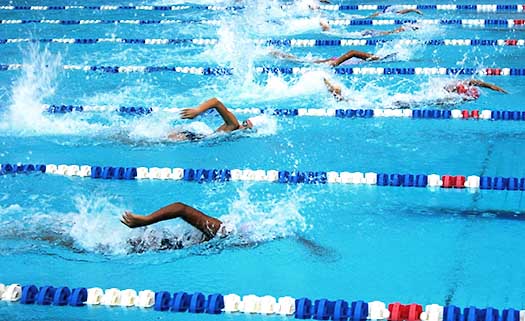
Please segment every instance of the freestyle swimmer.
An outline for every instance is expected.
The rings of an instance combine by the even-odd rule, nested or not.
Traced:
[[[126,211],[121,218],[121,222],[125,225],[131,228],[136,228],[150,225],[162,221],[180,218],[202,232],[203,236],[197,243],[203,243],[209,241],[215,237],[224,238],[233,233],[235,229],[232,225],[225,223],[214,217],[207,215],[200,211],[190,206],[180,202],[176,202],[159,209],[148,215],[142,215],[136,214]],[[185,236],[168,235],[152,241],[157,241],[161,244],[152,247],[149,243],[147,239],[141,238],[132,239],[128,240],[128,244],[132,246],[132,252],[137,253],[141,253],[152,249],[161,250],[170,250],[181,249],[185,247],[184,240]],[[333,259],[334,255],[332,250],[321,245],[312,240],[307,239],[301,236],[296,236],[295,240],[310,251],[314,256],[323,257],[323,259]],[[247,238],[242,245],[248,245],[255,243]]]
[[[301,62],[323,64],[328,64],[329,66],[336,67],[342,65],[349,65],[358,64],[367,61],[384,60],[382,59],[392,58],[396,54],[392,54],[382,57],[367,52],[356,50],[351,50],[338,57],[334,57],[330,58],[322,59],[311,60],[297,57],[291,54],[286,53],[278,51],[272,51],[271,54],[279,58],[292,61]]]
[[[443,87],[446,92],[459,94],[463,101],[478,99],[480,95],[479,91],[477,87],[487,88],[495,91],[507,94],[508,92],[502,88],[496,85],[490,83],[475,79],[469,79],[450,83]],[[326,78],[323,78],[324,82],[328,90],[336,99],[341,101],[346,100],[341,91],[341,87],[332,83]],[[397,102],[396,105],[406,105],[401,102]],[[438,104],[441,102],[437,102]]]
[[[211,98],[195,108],[186,108],[181,111],[181,119],[193,119],[207,110],[214,109],[218,112],[223,119],[224,123],[215,130],[215,132],[230,132],[238,130],[242,130],[251,129],[262,123],[263,119],[259,116],[252,117],[241,122],[239,122],[235,115],[217,98]],[[194,133],[190,131],[175,131],[168,135],[168,139],[179,141],[193,141],[205,138],[206,135]]]
[[[204,237],[203,241],[207,241],[215,237],[219,230],[223,235],[227,234],[224,226],[222,222],[216,218],[209,216],[198,210],[181,202],[176,202],[161,208],[154,212],[148,215],[139,215],[126,211],[121,218],[121,222],[125,225],[131,228],[146,226],[162,221],[169,220],[177,218],[181,218],[188,223],[203,233]]]
[[[147,226],[162,221],[180,218],[194,227],[202,233],[202,237],[196,240],[192,240],[191,244],[207,242],[216,236],[225,237],[232,232],[232,228],[223,224],[219,219],[209,216],[198,210],[181,202],[176,202],[161,208],[148,215],[139,215],[126,211],[121,218],[121,222],[128,227],[133,228]],[[127,243],[131,246],[132,252],[141,253],[152,249],[161,250],[172,250],[181,249],[188,245],[191,235],[172,235],[163,233],[160,237],[155,236],[141,237],[129,239]]]
[[[412,8],[405,9],[399,6],[393,5],[388,5],[381,11],[376,12],[367,17],[369,19],[374,18],[380,15],[387,14],[396,14],[403,15],[411,13],[415,13],[419,15],[423,15],[423,13],[421,10]]]
[[[384,36],[392,34],[395,34],[407,31],[414,31],[419,30],[420,27],[416,24],[412,23],[407,23],[395,29],[391,30],[387,30],[383,31],[379,30],[373,30],[369,29],[361,31],[361,36],[364,37],[371,37]],[[325,32],[331,30],[331,27],[328,22],[324,21],[320,21],[320,25],[323,32]]]

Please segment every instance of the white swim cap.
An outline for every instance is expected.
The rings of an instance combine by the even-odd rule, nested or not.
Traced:
[[[252,124],[253,128],[255,128],[263,126],[266,121],[267,123],[267,117],[266,117],[263,115],[257,115],[259,116],[255,116],[248,119]]]
[[[258,132],[258,133],[267,134],[274,134],[277,128],[277,124],[276,119],[268,115],[263,114],[261,115],[255,116],[248,119],[251,123],[252,124],[252,128]]]

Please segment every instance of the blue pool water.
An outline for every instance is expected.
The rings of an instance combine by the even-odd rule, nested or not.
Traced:
[[[366,16],[372,12],[312,12],[299,6],[283,11],[277,1],[245,2],[249,9],[230,13],[194,9],[175,12],[73,10],[69,11],[0,11],[0,20],[17,19],[216,19],[219,25],[196,23],[157,25],[103,24],[98,25],[0,24],[0,38],[106,38],[161,39],[216,38],[219,43],[206,46],[99,43],[95,44],[0,44],[0,64],[25,64],[21,70],[0,71],[0,163],[68,164],[112,166],[253,169],[445,174],[525,177],[522,122],[423,120],[404,118],[343,119],[331,117],[269,117],[269,125],[257,132],[221,135],[197,142],[175,143],[164,138],[172,128],[208,131],[221,125],[220,118],[212,115],[199,117],[193,125],[173,113],[158,112],[144,117],[123,116],[113,112],[54,114],[42,113],[42,103],[112,106],[157,106],[163,108],[195,106],[210,97],[219,97],[227,106],[237,108],[396,108],[396,100],[409,101],[418,107],[435,108],[427,103],[448,98],[457,104],[438,107],[446,109],[524,110],[525,76],[477,76],[508,90],[507,95],[482,88],[479,100],[463,102],[442,90],[443,85],[468,76],[390,75],[339,75],[320,65],[302,75],[261,75],[253,67],[266,66],[299,67],[303,65],[279,60],[268,54],[271,48],[306,57],[325,58],[339,55],[350,49],[397,55],[395,61],[363,63],[367,67],[523,68],[524,47],[400,45],[399,39],[523,39],[523,29],[498,26],[475,27],[423,25],[420,29],[380,38],[390,41],[376,46],[267,48],[248,41],[256,39],[332,39],[357,37],[362,29],[392,30],[397,26],[339,26],[329,35],[320,33],[318,20]],[[124,181],[37,174],[0,176],[0,283],[177,291],[212,293],[229,293],[373,301],[507,308],[523,308],[525,277],[521,270],[525,263],[522,192],[401,188],[343,184],[317,185],[291,185],[261,182],[202,183],[152,180]],[[124,209],[145,214],[177,200],[237,225],[239,232],[229,238],[174,251],[151,251],[129,255],[128,238],[168,232],[198,234],[183,222],[164,222],[146,229],[130,230],[118,221]],[[150,310],[97,307],[79,308],[13,304],[0,301],[0,319],[33,320],[135,320],[194,319],[196,315],[163,313]],[[234,68],[234,75],[218,77],[168,72],[144,73],[106,73],[63,69],[62,65],[111,66],[220,66]],[[522,19],[522,12],[425,11],[424,19]],[[324,88],[323,76],[342,86],[348,102],[337,102]],[[199,315],[199,319],[266,319],[271,317],[239,314]],[[98,0],[74,3],[78,5],[129,5]],[[10,1],[9,5],[51,5],[45,1]],[[152,5],[176,4],[166,1],[140,3]],[[440,0],[410,3],[446,3]]]

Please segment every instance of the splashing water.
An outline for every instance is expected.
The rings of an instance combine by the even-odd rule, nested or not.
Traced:
[[[23,66],[21,75],[14,81],[11,90],[10,98],[11,102],[6,111],[6,116],[0,123],[0,130],[5,131],[11,130],[23,135],[58,134],[67,134],[76,133],[81,129],[98,130],[101,125],[93,125],[81,120],[69,119],[65,121],[61,119],[48,118],[43,113],[42,102],[55,94],[57,88],[56,84],[61,68],[61,56],[50,52],[47,46],[42,49],[38,44],[29,44],[23,60]]]
[[[202,235],[198,230],[179,220],[160,225],[152,225],[145,228],[130,229],[122,224],[119,220],[124,208],[120,201],[113,198],[98,196],[78,196],[73,199],[76,211],[64,213],[54,212],[42,212],[36,209],[29,209],[14,205],[0,209],[5,228],[0,231],[0,238],[40,240],[76,250],[107,255],[124,255],[137,250],[132,243],[135,239],[141,241],[139,252],[160,250],[164,248],[166,238],[171,238],[186,247],[200,243]],[[300,213],[300,205],[310,200],[303,195],[294,194],[286,200],[278,200],[256,201],[251,198],[246,186],[236,192],[240,195],[230,205],[228,214],[218,217],[233,230],[232,236],[225,239],[213,239],[220,248],[245,244],[254,244],[291,236],[304,232],[309,228],[304,217]]]
[[[254,243],[258,243],[280,238],[288,237],[302,233],[312,227],[306,223],[306,219],[300,214],[301,204],[311,201],[308,197],[298,192],[292,193],[289,198],[283,199],[264,201],[252,200],[247,188],[237,190],[239,197],[230,204],[229,214],[219,217],[226,224],[235,226],[235,239],[231,242]]]
[[[382,101],[384,108],[413,107],[440,105],[446,108],[446,106],[451,106],[463,102],[463,98],[459,95],[455,93],[447,92],[444,88],[453,81],[449,78],[433,78],[432,80],[417,84],[419,88],[413,90],[409,93],[401,93],[397,91],[395,94],[384,97]]]
[[[408,46],[401,41],[397,40],[393,40],[395,41],[386,42],[380,45],[380,46],[375,53],[376,56],[383,57],[392,56],[392,59],[386,59],[384,60],[406,61],[410,61],[417,58],[424,53],[425,47],[424,42],[417,44],[412,44]]]
[[[69,215],[68,219],[71,224],[68,234],[73,240],[75,246],[90,252],[98,252],[116,254],[124,254],[127,252],[126,243],[133,231],[128,229],[119,222],[119,218],[123,211],[121,207],[113,204],[109,198],[88,198],[81,196],[75,198],[75,205],[79,213]]]

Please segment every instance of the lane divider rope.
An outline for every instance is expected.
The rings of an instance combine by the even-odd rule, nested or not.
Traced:
[[[0,6],[0,10],[28,10],[37,11],[60,10],[99,10],[104,11],[127,10],[163,11],[198,10],[223,11],[230,11],[241,10],[245,8],[244,6],[227,6],[205,5],[164,5],[160,6],[142,5],[130,5],[126,6],[110,5],[88,6],[77,5],[69,6],[58,6],[54,5],[46,6],[41,5],[37,6],[15,6],[9,5],[7,6]],[[401,4],[395,6],[395,8],[404,9],[437,10],[449,11],[454,10],[463,10],[483,12],[521,12],[525,11],[525,5],[515,4],[506,5],[502,4],[466,4],[462,5],[448,4],[425,4],[415,5]],[[383,10],[387,9],[390,5],[320,5],[318,9],[330,11],[354,11]],[[282,6],[284,9],[288,7],[293,8],[293,6]]]
[[[0,44],[37,43],[83,44],[115,43],[120,44],[170,45],[205,46],[216,45],[219,41],[218,39],[208,38],[180,39],[162,39],[148,38],[144,39],[128,38],[50,38],[42,39],[20,38],[8,38],[6,39],[0,39]],[[382,39],[266,39],[260,39],[256,40],[246,40],[257,45],[270,46],[295,47],[313,47],[336,46],[340,47],[351,46],[372,46],[393,41]],[[406,45],[415,45],[422,44],[430,46],[525,46],[525,39],[497,39],[493,40],[485,39],[438,39],[422,41],[417,39],[399,39],[394,42]]]
[[[164,312],[168,311],[175,312],[204,313],[210,314],[237,313],[272,315],[276,314],[301,319],[329,320],[344,321],[349,319],[354,321],[375,320],[406,321],[523,321],[525,311],[511,308],[502,309],[501,315],[498,309],[490,307],[482,308],[472,306],[462,309],[454,305],[443,306],[436,304],[426,305],[424,309],[422,305],[417,303],[405,304],[397,302],[386,304],[381,301],[366,302],[361,300],[349,302],[343,299],[333,300],[324,298],[314,299],[303,297],[297,299],[290,296],[286,296],[277,298],[269,295],[260,297],[254,294],[241,296],[235,293],[224,295],[217,293],[206,295],[201,292],[189,293],[181,291],[176,292],[144,290],[138,292],[133,289],[121,290],[117,288],[111,288],[104,290],[98,287],[88,288],[81,287],[77,288],[45,286],[38,287],[33,284],[24,285],[16,284],[5,285],[0,283],[0,301],[17,302],[24,304],[30,304],[81,307],[87,305],[103,305],[109,307],[141,308]]]
[[[516,177],[463,175],[413,174],[362,172],[310,171],[286,170],[218,169],[190,168],[128,167],[52,164],[15,164],[3,163],[0,168],[0,175],[15,174],[44,173],[55,175],[85,177],[96,179],[131,180],[153,179],[164,180],[174,180],[190,182],[211,182],[250,181],[269,182],[287,184],[351,184],[402,187],[424,187],[432,189],[438,188],[451,189],[469,189],[525,191],[525,178]]]
[[[390,25],[418,24],[427,25],[458,25],[475,27],[494,26],[503,26],[512,27],[525,25],[525,19],[421,19],[417,20],[413,19],[361,19],[357,20],[353,19],[336,19],[327,21],[330,25],[353,26]],[[221,20],[209,20],[203,19],[199,20],[191,19],[187,20],[175,19],[146,20],[134,19],[93,19],[71,20],[45,19],[8,19],[6,20],[0,20],[0,24],[49,24],[72,25],[77,25],[82,24],[86,25],[97,24],[124,24],[145,25],[168,24],[196,24],[219,25],[223,23]],[[312,19],[296,19],[308,22]]]
[[[525,76],[525,68],[472,68],[418,67],[399,67],[395,68],[385,67],[337,67],[333,69],[335,74],[348,75],[473,75],[496,76]],[[234,68],[228,67],[199,67],[177,66],[97,66],[75,65],[62,65],[63,70],[70,70],[91,72],[114,73],[140,73],[169,72],[213,76],[221,76],[232,75],[234,72]],[[256,72],[262,74],[303,74],[314,69],[311,67],[284,67],[273,66],[269,67],[255,67]],[[0,71],[5,71],[20,70],[26,66],[22,64],[0,64]]]
[[[295,117],[308,116],[327,117],[350,118],[374,118],[381,117],[385,118],[400,117],[419,119],[450,119],[493,120],[514,121],[525,120],[525,111],[499,110],[466,110],[454,109],[450,110],[436,109],[343,109],[321,108],[293,108],[287,109],[279,108],[273,109],[251,108],[231,108],[232,112],[236,114],[268,114],[278,116],[286,116]],[[183,108],[163,108],[159,107],[123,106],[57,105],[43,105],[43,110],[52,114],[62,114],[76,112],[117,112],[121,114],[134,115],[146,115],[157,112],[176,113],[180,113]],[[214,111],[203,115],[211,115],[219,116]]]

